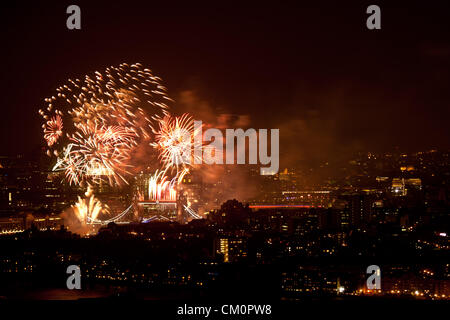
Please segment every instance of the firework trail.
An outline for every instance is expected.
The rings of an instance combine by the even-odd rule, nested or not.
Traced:
[[[187,213],[194,219],[202,219],[201,215],[197,214],[189,205],[183,205],[184,208]]]
[[[92,223],[97,221],[99,214],[109,213],[109,209],[108,206],[104,205],[93,195],[92,189],[89,185],[87,192],[85,194],[86,198],[84,199],[78,196],[78,201],[72,208],[77,218],[83,225]]]
[[[166,200],[171,201],[176,201],[176,178],[171,179],[173,180],[168,180],[167,176],[164,173],[164,171],[159,171],[157,170],[153,176],[149,178],[149,184],[148,199],[156,201],[162,201]]]

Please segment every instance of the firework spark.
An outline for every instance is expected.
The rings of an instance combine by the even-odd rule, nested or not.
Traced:
[[[91,186],[85,194],[86,198],[84,199],[78,196],[78,201],[72,208],[77,218],[83,225],[90,224],[97,221],[99,214],[109,213],[109,208],[105,205],[100,202],[93,194]]]
[[[176,201],[176,190],[175,185],[176,181],[175,179],[169,180],[165,175],[163,171],[156,171],[154,175],[149,178],[149,183],[148,196],[149,200],[158,201]]]
[[[49,120],[43,125],[44,129],[44,139],[46,140],[49,147],[56,143],[59,138],[62,134],[63,125],[61,117],[58,115],[56,115]]]

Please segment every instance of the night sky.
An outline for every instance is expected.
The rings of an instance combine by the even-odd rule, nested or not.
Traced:
[[[173,113],[180,114],[189,110],[197,120],[212,121],[221,114],[236,114],[250,121],[243,123],[254,128],[280,128],[280,155],[282,164],[290,165],[302,160],[314,161],[351,155],[355,151],[389,151],[396,147],[408,152],[433,148],[449,148],[450,54],[450,6],[447,1],[395,1],[397,8],[378,2],[347,2],[338,6],[332,2],[316,1],[303,5],[298,1],[282,4],[257,2],[245,5],[228,1],[219,6],[215,2],[182,4],[148,1],[137,2],[61,1],[46,4],[21,2],[1,5],[0,33],[2,46],[1,99],[1,154],[40,152],[39,147],[44,145],[37,110],[44,106],[43,99],[54,94],[56,88],[70,78],[82,77],[97,70],[101,72],[110,65],[140,62],[163,79],[174,102]],[[376,3],[381,6],[382,30],[367,30],[366,25],[366,7]],[[66,25],[66,7],[77,3],[81,9],[82,30],[67,30]]]

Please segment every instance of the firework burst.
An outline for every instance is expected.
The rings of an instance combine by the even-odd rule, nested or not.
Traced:
[[[196,153],[195,148],[203,148],[203,145],[197,145],[194,138],[195,136],[201,128],[194,128],[194,122],[191,116],[187,114],[184,114],[180,117],[175,117],[167,116],[159,121],[159,130],[155,132],[155,142],[150,145],[154,146],[159,152],[159,157],[164,167],[164,171],[172,171],[172,168],[176,170],[176,178],[180,182],[189,171],[189,169],[195,162]]]
[[[192,151],[199,146],[195,145],[194,139],[196,132],[193,119],[187,114],[177,117],[171,117],[167,103],[172,100],[166,95],[166,90],[161,84],[161,79],[153,75],[151,71],[142,67],[139,63],[130,65],[124,63],[116,67],[109,67],[102,73],[96,72],[81,79],[68,80],[66,84],[57,88],[56,94],[45,99],[46,107],[38,111],[43,119],[44,138],[48,147],[47,154],[56,158],[53,170],[64,172],[67,182],[81,186],[89,186],[85,198],[79,197],[77,203],[71,207],[78,220],[83,224],[102,223],[99,219],[103,213],[109,213],[109,208],[94,197],[91,187],[104,181],[113,186],[123,186],[142,169],[154,172],[147,182],[148,190],[144,196],[153,201],[177,201],[177,186],[192,166],[191,157],[196,155]],[[111,221],[126,214],[127,210],[107,221]]]
[[[61,117],[57,115],[48,120],[43,126],[44,130],[44,138],[46,141],[49,147],[56,143],[58,139],[62,136],[62,133],[63,125]]]
[[[153,176],[149,178],[148,185],[149,185],[148,198],[149,200],[160,201],[176,201],[176,179],[169,180],[163,171],[159,171],[157,170]]]
[[[159,131],[156,132],[156,142],[151,144],[155,147],[160,150],[160,158],[167,168],[174,166],[176,167],[191,163],[191,157],[194,131],[193,120],[189,115],[185,114],[180,117],[173,117],[167,116],[159,122]]]
[[[109,207],[103,204],[93,195],[92,189],[90,186],[85,194],[86,198],[84,199],[78,196],[78,201],[72,208],[78,220],[84,225],[88,224],[92,224],[93,222],[97,222],[97,219],[100,214],[105,214],[109,213]]]
[[[93,125],[95,126],[80,126],[80,130],[68,138],[70,142],[65,151],[63,157],[59,158],[53,170],[64,170],[69,181],[77,183],[84,177],[90,177],[93,182],[106,176],[111,184],[119,184],[123,182],[127,182],[123,175],[128,173],[127,169],[129,166],[130,153],[135,144],[135,133],[127,128],[117,126],[109,127]]]
[[[67,83],[57,88],[56,94],[45,99],[47,106],[38,111],[43,118],[44,137],[48,146],[47,155],[58,157],[54,170],[63,170],[69,182],[78,184],[84,181],[88,183],[96,183],[106,177],[111,184],[119,184],[128,183],[126,176],[130,173],[132,153],[138,149],[142,150],[149,146],[159,121],[169,114],[167,103],[172,100],[166,95],[166,89],[160,84],[161,79],[153,75],[151,71],[142,67],[139,63],[129,65],[124,63],[116,67],[108,67],[104,73],[96,72],[92,75],[86,75],[83,80],[77,79],[73,80],[69,79]]]

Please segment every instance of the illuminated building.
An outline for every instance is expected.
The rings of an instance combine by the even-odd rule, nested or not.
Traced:
[[[222,238],[220,239],[219,240],[219,251],[222,255],[223,253],[224,261],[225,262],[229,262],[229,254],[228,239],[226,238]]]
[[[408,188],[414,188],[418,190],[421,190],[422,188],[422,182],[420,178],[408,178],[410,179],[406,179],[405,183]]]
[[[197,174],[193,173],[189,173],[184,176],[179,186],[179,190],[183,192],[186,201],[189,205],[194,211],[198,211],[199,208],[203,206],[203,185],[201,177]]]
[[[348,211],[348,215],[349,221],[351,226],[360,227],[367,223],[369,221],[374,209],[375,195],[371,194],[361,193],[345,195],[343,197],[347,202],[346,210]],[[344,218],[343,221],[347,221],[347,214],[341,216]]]
[[[280,200],[278,201],[281,203],[285,203],[303,205],[308,205],[320,207],[327,207],[331,206],[333,200],[331,196],[331,191],[325,190],[307,190],[305,191],[282,191]],[[278,200],[274,198],[275,202]]]
[[[322,271],[315,267],[305,267],[299,266],[292,270],[286,271],[281,273],[281,286],[284,296],[290,297],[291,296],[314,295],[335,295],[344,293],[345,287],[337,275],[332,273]]]
[[[224,262],[234,262],[246,257],[247,257],[247,239],[243,237],[227,236],[218,238],[217,252],[223,255]]]
[[[394,178],[392,181],[391,192],[392,192],[394,196],[405,196],[407,193],[407,191],[405,187],[405,179],[401,178]]]
[[[180,222],[184,222],[182,215],[182,204],[186,202],[182,192],[177,192],[177,190],[169,184],[162,186],[158,184],[155,185],[155,181],[151,178],[155,175],[142,173],[137,175],[134,190],[136,200],[138,217],[145,222],[153,220],[179,220]]]
[[[411,273],[405,273],[398,277],[383,277],[382,282],[382,291],[387,294],[410,295],[425,297],[446,298],[450,297],[450,280],[442,279],[437,279],[423,278]]]
[[[0,217],[0,234],[9,234],[22,232],[32,227],[33,226],[39,230],[43,231],[48,229],[53,230],[59,230],[63,223],[63,219],[58,215],[47,215],[49,214],[41,215],[37,214],[33,215],[24,213],[19,215],[9,215]]]

